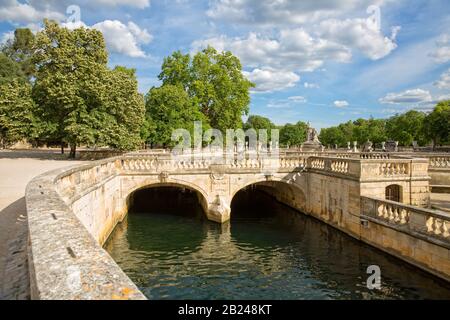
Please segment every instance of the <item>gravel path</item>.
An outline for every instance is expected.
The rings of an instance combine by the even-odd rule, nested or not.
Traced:
[[[0,300],[9,299],[29,299],[30,295],[29,290],[29,281],[26,248],[28,231],[27,226],[26,208],[24,194],[27,183],[36,176],[47,171],[76,164],[82,162],[65,160],[64,157],[57,152],[39,151],[8,151],[0,150]]]

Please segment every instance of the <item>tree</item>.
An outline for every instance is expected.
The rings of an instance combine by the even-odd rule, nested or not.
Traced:
[[[190,98],[182,86],[167,84],[157,88],[152,88],[147,95],[146,98],[147,124],[151,124],[152,126],[148,135],[148,142],[154,145],[161,145],[165,147],[173,147],[176,143],[171,139],[173,130],[178,129],[185,129],[191,132],[191,137],[193,136],[194,122],[200,120],[203,124],[203,130],[208,128],[207,120]]]
[[[267,130],[267,136],[270,140],[271,134],[271,129],[275,129],[276,128],[275,124],[272,123],[271,120],[265,117],[260,116],[256,115],[251,115],[249,117],[244,125],[244,130],[253,129],[257,131],[263,129]]]
[[[289,145],[290,146],[299,146],[306,141],[307,130],[308,126],[305,122],[300,121],[295,124],[287,124],[280,129],[280,144],[285,146]]]
[[[119,67],[115,70],[109,70],[107,66],[108,57],[102,33],[93,29],[80,28],[72,30],[59,27],[57,23],[44,20],[44,30],[37,34],[35,42],[35,53],[32,59],[37,68],[35,84],[33,90],[33,97],[40,107],[40,117],[48,123],[46,135],[48,139],[56,139],[60,141],[62,146],[66,143],[70,144],[71,150],[70,156],[74,158],[77,145],[109,145],[123,149],[131,149],[139,145],[140,129],[144,115],[143,98],[137,93],[137,83],[133,70]]]
[[[17,28],[14,33],[14,38],[8,41],[2,48],[2,52],[11,59],[19,64],[21,70],[24,76],[30,80],[35,74],[35,65],[32,58],[34,51],[35,37],[31,30],[27,28]]]
[[[218,53],[213,47],[209,47],[198,53],[192,58],[188,55],[184,55],[179,52],[172,53],[172,57],[165,58],[159,78],[163,83],[163,85],[176,85],[184,88],[195,105],[207,118],[211,126],[224,132],[228,129],[242,128],[242,116],[248,114],[249,110],[250,98],[249,89],[255,86],[243,76],[241,62],[230,52],[226,52]]]
[[[425,118],[424,123],[424,131],[429,139],[430,138],[433,142],[434,148],[436,145],[448,143],[450,142],[450,100],[446,100],[438,103],[432,112]]]
[[[346,138],[345,134],[341,128],[337,127],[331,127],[329,128],[325,128],[321,130],[319,138],[323,145],[327,145],[331,146],[338,145],[339,147],[346,146],[346,145],[349,140],[347,139]]]
[[[386,134],[388,138],[399,142],[400,145],[406,146],[410,146],[413,141],[417,141],[419,145],[425,145],[428,141],[428,140],[424,133],[423,125],[426,115],[425,113],[413,110],[412,110],[402,114],[396,115],[388,119],[386,123]]]
[[[379,119],[375,119],[371,118],[367,120],[363,119],[359,119],[354,122],[352,137],[354,141],[357,141],[360,145],[366,143],[364,142],[370,141],[374,143],[379,143],[386,140],[385,127],[385,120]]]
[[[16,79],[22,82],[26,81],[27,80],[19,64],[4,54],[0,52],[0,85],[3,84],[9,83]]]
[[[0,84],[0,146],[3,148],[16,142],[28,136],[32,135],[35,127],[33,116],[33,110],[35,106],[31,97],[31,86],[27,83],[16,79],[8,82]]]

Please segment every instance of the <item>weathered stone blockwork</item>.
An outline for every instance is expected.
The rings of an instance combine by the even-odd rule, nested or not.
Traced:
[[[94,162],[88,165],[48,173],[33,180],[28,187],[26,195],[30,229],[30,245],[29,252],[32,276],[33,298],[48,299],[106,299],[119,298],[140,299],[145,298],[101,247],[115,227],[126,215],[130,198],[135,190],[157,186],[177,186],[195,191],[208,219],[221,223],[229,220],[231,200],[238,191],[255,184],[275,197],[280,201],[321,220],[356,238],[383,249],[442,277],[447,279],[450,274],[448,267],[448,234],[450,218],[419,208],[428,206],[429,190],[428,161],[423,159],[391,159],[384,157],[367,159],[318,157],[304,154],[284,154],[279,158],[236,158],[232,156],[221,164],[213,164],[208,157],[197,157],[193,159],[174,158],[166,154],[135,154]],[[397,183],[402,189],[402,202],[417,207],[400,207],[401,204],[383,201],[367,206],[377,198],[384,199],[385,187]],[[399,222],[416,227],[404,229],[393,228],[390,224]],[[80,281],[80,286],[73,286],[73,281]],[[364,220],[370,220],[368,227]]]

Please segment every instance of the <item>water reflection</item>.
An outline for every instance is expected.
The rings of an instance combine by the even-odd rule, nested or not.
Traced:
[[[401,261],[363,244],[322,223],[279,204],[263,193],[254,190],[240,194],[233,203],[232,222],[221,226],[210,222],[197,215],[188,216],[166,213],[130,214],[127,223],[117,228],[106,247],[114,259],[150,299],[367,299],[386,298],[393,299],[450,298],[450,287],[445,283]],[[382,273],[382,290],[370,290],[366,288],[367,266],[374,264],[380,266]]]

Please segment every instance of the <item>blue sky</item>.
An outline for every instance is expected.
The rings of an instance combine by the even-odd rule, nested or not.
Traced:
[[[140,91],[145,94],[150,87],[159,85],[158,76],[163,58],[176,50],[193,53],[209,44],[220,50],[230,50],[241,59],[245,75],[258,85],[252,94],[251,113],[266,116],[278,124],[308,121],[318,129],[362,117],[387,117],[410,109],[429,110],[439,100],[450,98],[450,6],[447,0],[412,1],[380,0],[336,0],[332,1],[260,0],[64,0],[0,0],[0,41],[6,41],[16,27],[29,27],[34,31],[39,31],[43,17],[58,20],[70,29],[81,25],[103,31],[109,49],[111,66],[119,64],[137,69]]]

